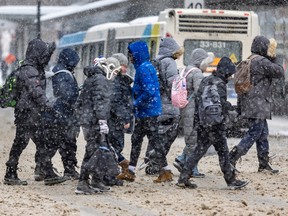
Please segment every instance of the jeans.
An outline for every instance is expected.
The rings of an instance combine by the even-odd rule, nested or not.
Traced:
[[[247,154],[247,153],[254,143],[255,142],[256,142],[256,146],[258,157],[262,155],[268,155],[269,153],[269,146],[268,137],[269,133],[268,126],[266,119],[249,119],[249,129],[244,136],[240,142],[237,146],[237,148],[240,154],[243,155]]]

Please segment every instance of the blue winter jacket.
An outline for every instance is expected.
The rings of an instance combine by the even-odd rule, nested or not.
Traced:
[[[150,57],[147,45],[144,41],[138,41],[131,43],[128,47],[129,52],[133,57],[134,63],[134,67],[136,71],[133,88],[132,87],[133,99],[134,113],[136,118],[142,118],[149,117],[158,116],[162,114],[162,108],[158,78],[155,69],[149,60]]]

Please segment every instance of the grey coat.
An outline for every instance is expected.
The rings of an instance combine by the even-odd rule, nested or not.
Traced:
[[[272,78],[283,79],[284,77],[284,72],[283,67],[273,62],[276,60],[271,58],[267,56],[267,52],[269,45],[269,40],[262,36],[257,36],[254,40],[251,48],[252,54],[256,54],[260,56],[253,59],[251,63],[251,77],[253,88],[249,92],[238,97],[238,104],[240,107],[241,116],[245,118],[267,119],[271,119],[271,107],[272,103],[271,88]]]
[[[180,116],[180,112],[179,109],[173,106],[171,100],[171,94],[172,84],[174,79],[178,74],[177,65],[175,61],[172,57],[174,53],[178,51],[180,48],[176,41],[170,38],[163,38],[160,44],[159,51],[159,52],[156,58],[157,59],[161,59],[160,61],[160,65],[159,78],[161,81],[160,83],[162,84],[161,89],[162,112],[162,115],[158,118],[161,120],[167,120],[167,119],[175,117]]]
[[[181,109],[181,123],[183,127],[184,131],[185,142],[188,146],[197,144],[196,143],[196,136],[194,132],[194,124],[195,102],[195,95],[198,90],[199,86],[201,82],[204,77],[202,72],[200,68],[201,63],[204,59],[208,57],[208,55],[206,51],[202,49],[195,49],[192,53],[190,62],[191,62],[185,69],[185,73],[193,67],[194,69],[187,75],[186,79],[189,102],[187,106],[186,107]]]

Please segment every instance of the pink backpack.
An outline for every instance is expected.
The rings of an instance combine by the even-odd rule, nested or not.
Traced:
[[[180,73],[173,81],[171,92],[171,98],[172,104],[176,107],[180,108],[184,108],[189,102],[187,98],[186,79],[186,78],[190,72],[194,69],[197,69],[194,67],[187,71],[185,75],[184,76],[185,68],[184,68]]]

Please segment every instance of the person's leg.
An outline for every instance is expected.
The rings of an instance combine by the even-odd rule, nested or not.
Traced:
[[[269,143],[268,138],[269,132],[268,125],[266,120],[263,120],[263,129],[260,137],[257,141],[256,139],[257,158],[258,156],[259,165],[258,172],[267,171],[273,174],[278,173],[279,173],[279,170],[273,169],[269,164],[270,157],[269,156]]]
[[[91,158],[96,150],[98,146],[96,142],[97,138],[97,136],[99,136],[95,131],[95,129],[87,127],[82,127],[84,138],[86,142],[85,151],[80,170],[80,174],[76,190],[75,191],[76,194],[91,194],[100,192],[90,187],[89,180],[89,176],[91,172],[90,168],[89,167],[89,162]]]
[[[16,125],[16,133],[12,146],[10,150],[9,157],[8,161],[6,163],[7,169],[6,167],[6,172],[4,178],[4,184],[13,185],[27,185],[27,181],[23,181],[18,178],[17,172],[17,168],[20,156],[25,148],[27,147],[30,137],[30,135],[29,128],[24,125]]]
[[[60,142],[59,148],[59,153],[61,156],[64,168],[64,176],[71,179],[79,179],[79,174],[76,170],[77,162],[78,162],[76,157],[77,147],[77,138],[76,140],[77,134],[77,130],[73,127],[77,127],[72,125],[67,127],[65,126],[58,127],[62,130],[59,133],[59,138],[58,142]]]
[[[31,127],[31,138],[34,143],[35,143],[36,147],[36,151],[38,151],[38,154],[40,159],[40,163],[41,171],[43,171],[45,185],[52,185],[61,183],[65,181],[66,181],[66,179],[57,175],[54,171],[53,168],[51,154],[49,148],[48,142],[46,141],[47,139],[45,132],[45,125],[37,125]]]
[[[142,143],[145,135],[146,135],[145,123],[145,119],[141,119],[137,118],[135,120],[135,127],[131,137],[131,141],[132,145],[131,144],[130,159],[129,166],[127,170],[125,168],[124,172],[120,173],[117,177],[117,179],[122,180],[133,182],[135,179],[136,178],[135,173],[136,166],[141,152]]]
[[[205,154],[209,148],[211,144],[210,145],[209,135],[210,131],[206,128],[200,127],[197,131],[197,143],[196,147],[190,154],[184,165],[183,169],[178,180],[178,185],[181,187],[186,187],[195,188],[198,186],[193,184],[192,185],[189,181],[189,177],[190,178],[192,174],[192,170],[198,162]]]
[[[145,125],[146,123],[145,119],[136,119],[135,122],[135,128],[132,135],[131,140],[132,145],[131,148],[130,157],[130,161],[129,166],[136,167],[141,151],[142,144],[144,137],[145,135],[146,137],[146,129]]]
[[[109,142],[114,149],[118,157],[118,161],[119,163],[126,159],[125,158],[122,154],[121,154],[124,148],[124,147],[125,139],[124,141],[125,136],[123,130],[124,129],[119,127],[121,127],[120,125],[116,125],[116,123],[115,122],[111,128],[111,124],[109,121],[109,131],[108,138]]]
[[[263,130],[263,120],[255,119],[249,119],[249,128],[242,139],[239,144],[233,147],[229,154],[230,157],[230,161],[233,167],[236,169],[236,164],[239,158],[247,153],[254,143],[254,142],[260,138]]]
[[[222,172],[224,174],[224,178],[229,188],[234,189],[236,189],[241,188],[245,186],[250,182],[246,181],[238,180],[237,181],[234,168],[231,166],[230,162],[229,153],[229,149],[227,144],[226,133],[223,125],[218,125],[214,127],[213,131],[214,132],[210,134],[212,139],[213,136],[213,145],[218,155],[219,160],[219,164]]]

